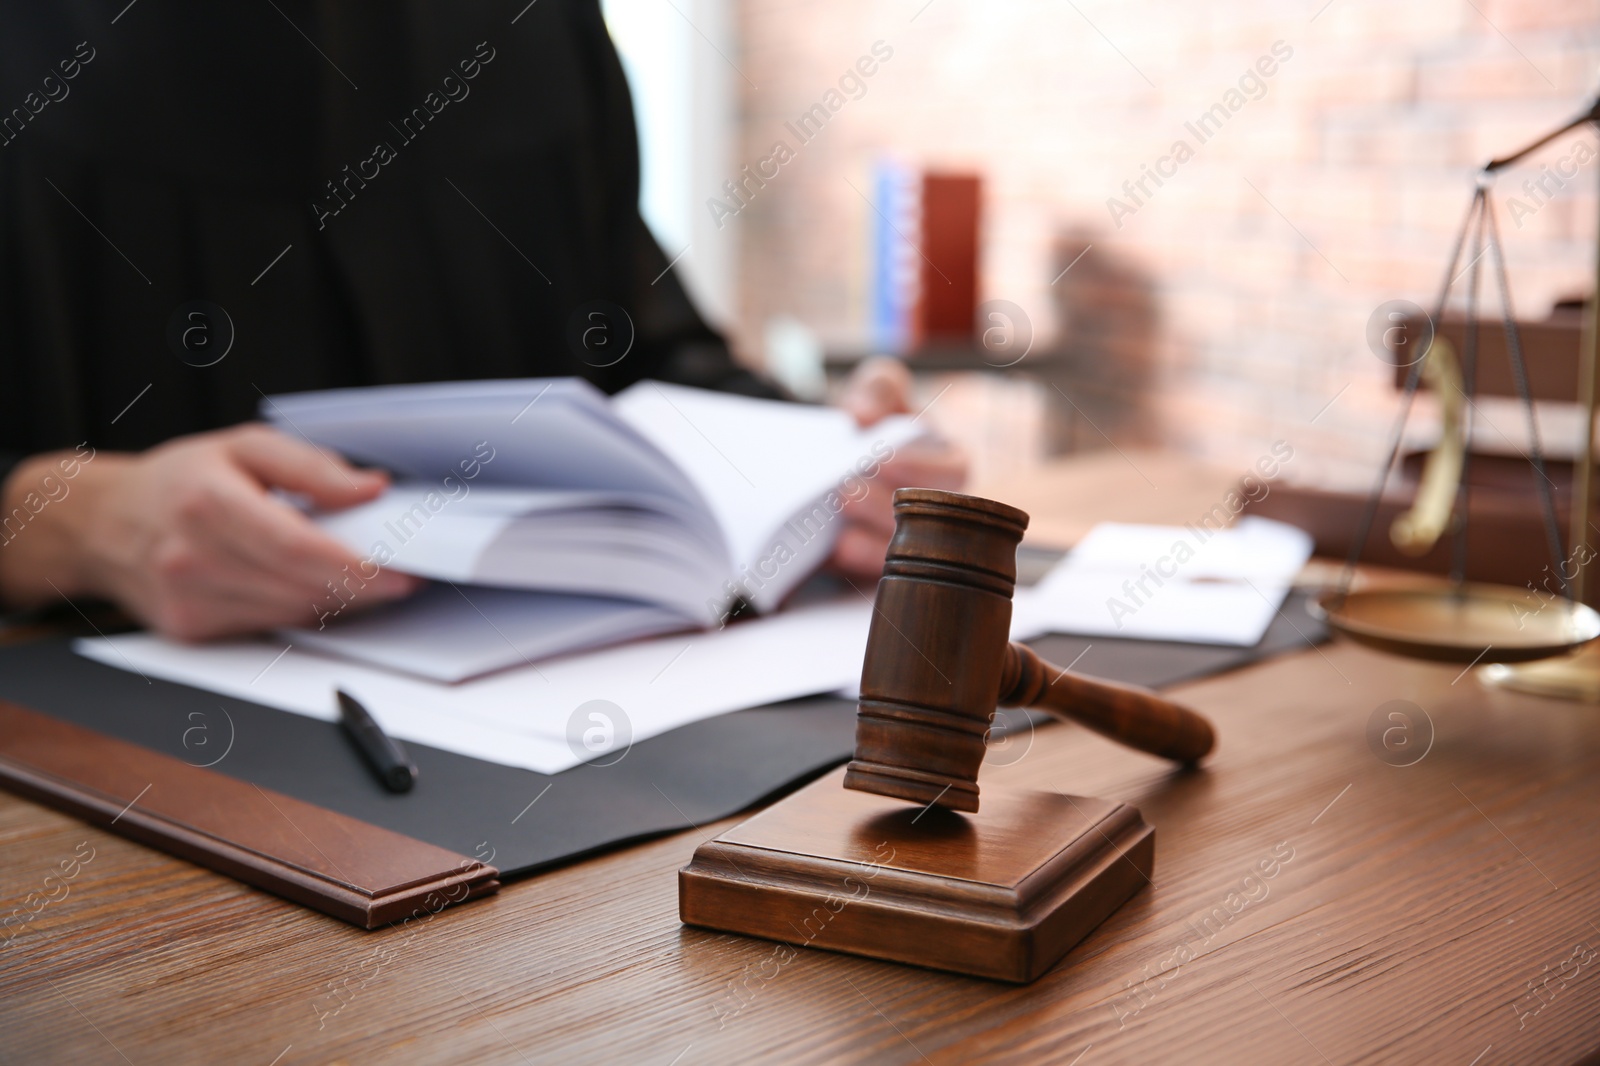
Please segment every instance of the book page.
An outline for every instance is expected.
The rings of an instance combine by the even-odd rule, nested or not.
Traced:
[[[485,485],[603,490],[669,496],[691,506],[704,506],[694,488],[674,464],[613,413],[607,397],[579,378],[434,383],[325,391],[268,397],[261,404],[261,415],[287,433],[330,448],[357,461],[384,467],[403,478],[441,485],[466,480]]]
[[[318,525],[369,563],[362,570],[369,578],[380,567],[437,580],[510,588],[578,592],[649,601],[673,608],[680,616],[710,622],[704,601],[713,596],[726,568],[725,557],[704,529],[708,516],[670,498],[641,494],[460,485],[456,494],[421,483],[401,483],[366,504],[314,516]]]
[[[577,651],[695,627],[680,613],[646,603],[593,596],[434,584],[407,599],[361,612],[341,612],[321,627],[288,628],[280,631],[286,642],[436,681],[453,682]]]
[[[682,469],[721,526],[736,567],[731,577],[742,583],[747,597],[765,610],[826,557],[838,532],[837,507],[841,499],[867,491],[885,491],[871,486],[871,477],[895,448],[920,432],[907,418],[893,418],[861,431],[850,416],[834,408],[757,399],[645,380],[619,393],[612,401],[617,413]],[[825,503],[830,493],[836,494],[832,508]],[[784,542],[780,562],[775,545]]]

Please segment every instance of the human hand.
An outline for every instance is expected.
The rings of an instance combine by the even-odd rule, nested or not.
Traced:
[[[841,514],[845,521],[828,565],[848,577],[876,581],[881,574],[888,545],[894,530],[893,493],[899,487],[923,487],[957,490],[966,483],[967,459],[958,447],[931,435],[900,446],[883,462],[865,494],[847,500]],[[910,413],[911,374],[900,360],[881,358],[861,363],[847,383],[838,405],[853,416],[865,428],[894,413]]]
[[[37,607],[64,596],[96,596],[112,600],[137,619],[170,637],[195,640],[310,622],[333,603],[329,582],[360,590],[355,604],[386,602],[409,594],[421,583],[406,575],[379,571],[320,530],[303,514],[269,490],[280,489],[303,496],[322,509],[346,507],[375,498],[388,484],[383,473],[363,470],[258,423],[178,438],[141,453],[57,453],[32,457],[18,466],[0,489],[0,515],[28,514],[28,521],[0,536],[0,600],[17,607]]]

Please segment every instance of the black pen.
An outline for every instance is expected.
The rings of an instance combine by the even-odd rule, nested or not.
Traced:
[[[419,773],[399,743],[384,733],[378,724],[358,701],[342,690],[336,689],[336,696],[340,707],[342,724],[382,784],[391,791],[399,793],[410,791]]]

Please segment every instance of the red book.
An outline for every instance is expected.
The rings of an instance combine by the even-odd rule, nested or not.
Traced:
[[[921,253],[919,294],[913,316],[913,349],[932,345],[965,344],[973,341],[978,297],[978,271],[981,180],[977,175],[929,173],[923,174],[921,196]]]

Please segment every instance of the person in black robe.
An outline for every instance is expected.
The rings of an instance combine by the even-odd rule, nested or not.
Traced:
[[[778,390],[740,366],[695,310],[638,212],[639,163],[631,97],[596,0],[543,0],[527,7],[471,0],[406,0],[381,5],[289,0],[260,5],[73,1],[0,10],[0,604],[26,608],[76,596],[108,598],[158,630],[198,638],[303,620],[349,554],[268,490],[285,489],[324,507],[350,506],[382,491],[383,475],[358,470],[252,421],[266,395],[315,389],[443,380],[579,375],[611,393],[645,377],[772,397]],[[885,490],[854,511],[836,557],[847,570],[876,572],[890,524]],[[847,403],[865,422],[906,404],[905,376],[881,369],[855,383]],[[607,306],[607,328],[632,336],[627,356],[612,364],[585,348],[577,321]],[[955,484],[960,465],[946,458],[886,466],[883,483]],[[389,572],[373,585],[369,603],[411,592],[414,580]]]

